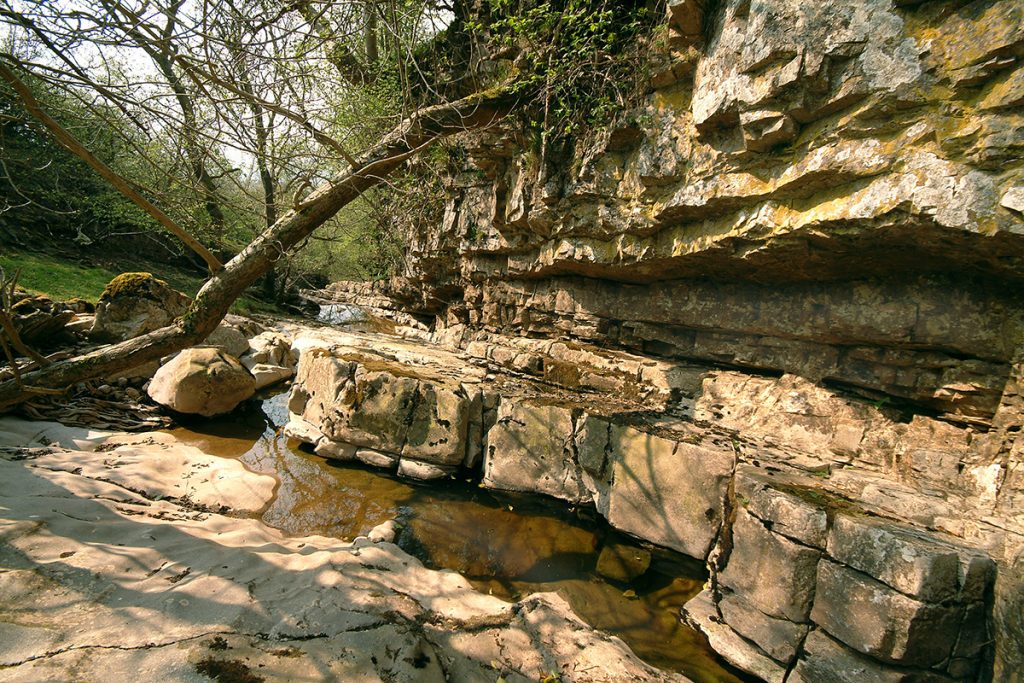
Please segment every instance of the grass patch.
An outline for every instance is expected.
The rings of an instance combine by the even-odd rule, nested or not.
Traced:
[[[57,301],[64,301],[76,298],[96,302],[110,281],[125,271],[146,271],[193,298],[206,279],[200,276],[168,267],[164,264],[138,262],[125,267],[124,271],[99,266],[91,266],[43,253],[8,252],[0,255],[0,266],[9,275],[20,268],[19,285],[30,292],[43,295]],[[259,313],[273,315],[282,312],[272,304],[244,295],[231,306],[231,312],[241,314]]]
[[[99,267],[87,267],[76,263],[59,260],[46,255],[28,254],[23,253],[13,254],[0,254],[0,264],[9,277],[16,269],[21,271],[18,283],[25,289],[31,292],[44,295],[56,300],[67,300],[78,297],[93,302],[97,301],[106,286],[118,273]]]

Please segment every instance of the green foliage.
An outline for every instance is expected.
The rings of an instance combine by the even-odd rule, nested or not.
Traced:
[[[89,267],[67,262],[43,255],[22,253],[0,255],[0,265],[8,274],[20,269],[19,284],[28,291],[45,295],[52,299],[65,301],[76,297],[95,302],[117,273],[102,267]]]
[[[8,88],[0,87],[0,232],[4,242],[26,247],[60,247],[72,251],[107,248],[107,239],[118,240],[126,235],[153,252],[181,253],[182,248],[159,227],[154,220],[118,192],[82,161],[54,141],[45,129],[27,114]],[[119,121],[119,112],[96,105],[102,112],[102,116],[80,105],[67,96],[55,93],[36,80],[28,77],[29,84],[47,112],[56,119],[95,154],[122,175],[144,185],[153,178],[141,172],[148,167],[139,160],[138,149],[116,133],[110,121]],[[141,138],[136,144],[143,147],[147,142]],[[125,124],[119,130],[130,131],[131,127]]]
[[[117,272],[105,267],[85,265],[50,255],[23,253],[5,253],[0,256],[0,266],[8,275],[20,270],[18,285],[30,292],[43,295],[58,301],[68,301],[79,298],[95,303],[111,283],[120,276]],[[167,281],[172,287],[193,297],[203,283],[203,278],[172,269],[165,269],[160,272],[161,278]],[[232,313],[281,313],[276,307],[243,295],[232,307]]]
[[[534,100],[528,120],[541,134],[541,143],[549,139],[571,136],[584,127],[605,125],[634,99],[641,83],[639,76],[643,59],[639,49],[639,38],[653,30],[655,15],[643,2],[615,2],[608,0],[564,0],[553,2],[527,2],[523,0],[488,0],[491,22],[468,25],[469,30],[487,30],[496,45],[519,50],[522,57],[516,60],[515,89]]]

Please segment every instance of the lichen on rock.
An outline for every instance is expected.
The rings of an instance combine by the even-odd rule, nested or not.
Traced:
[[[121,274],[113,279],[105,288],[96,307],[96,316],[89,336],[97,341],[108,343],[126,340],[163,327],[185,312],[189,302],[188,297],[149,273],[138,272]]]
[[[665,35],[651,44],[649,96],[603,130],[586,130],[542,155],[513,123],[461,137],[466,160],[448,182],[450,198],[441,223],[410,221],[406,267],[386,283],[335,283],[317,294],[323,301],[356,305],[401,322],[403,334],[433,340],[488,367],[490,410],[471,406],[466,463],[481,463],[485,485],[537,491],[595,509],[621,530],[708,560],[712,586],[687,612],[732,663],[767,680],[896,680],[900,677],[1018,680],[1024,664],[1018,605],[1024,528],[1022,357],[1024,346],[1024,240],[1021,90],[1024,8],[1013,0],[929,2],[750,0],[671,1]],[[335,426],[343,417],[321,396],[303,419]],[[994,597],[979,600],[968,586],[977,584]]]

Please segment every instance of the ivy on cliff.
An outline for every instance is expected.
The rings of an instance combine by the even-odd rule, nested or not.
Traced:
[[[515,88],[532,103],[526,110],[527,121],[541,134],[542,147],[550,140],[572,136],[584,128],[606,125],[618,113],[634,102],[644,86],[642,40],[655,27],[661,4],[638,1],[615,2],[608,0],[560,0],[549,2],[530,0],[486,0],[486,9],[480,20],[467,25],[468,30],[486,31],[499,51],[518,54],[514,63]]]

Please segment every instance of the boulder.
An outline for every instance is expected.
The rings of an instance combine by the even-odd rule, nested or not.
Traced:
[[[114,278],[105,288],[96,307],[96,317],[89,336],[96,341],[112,343],[136,337],[165,326],[184,313],[190,299],[150,273],[135,273],[124,273]]]
[[[292,376],[293,370],[289,368],[280,366],[263,364],[256,364],[249,369],[255,380],[257,390],[270,386],[286,379]]]
[[[254,378],[236,358],[216,348],[198,347],[183,351],[158,370],[150,384],[147,394],[157,403],[182,413],[197,414],[209,417],[231,411],[242,401],[255,394],[256,384]]]
[[[243,333],[236,328],[223,322],[204,340],[203,345],[216,347],[233,356],[239,357],[249,351],[249,344],[248,340]]]

